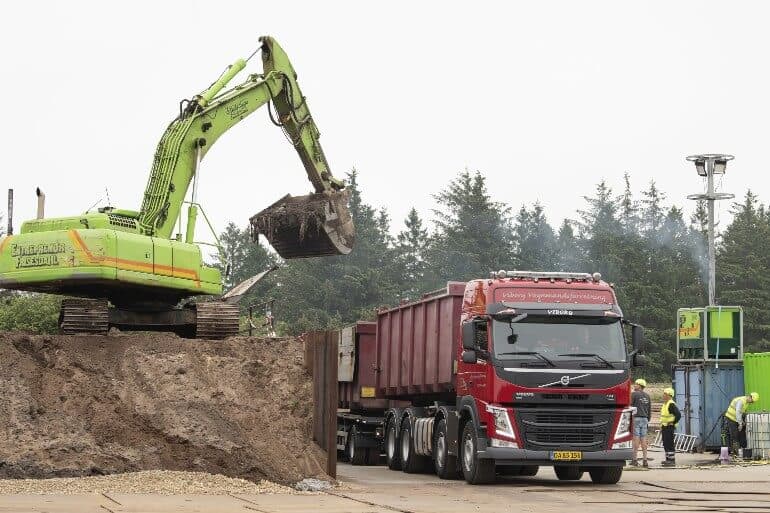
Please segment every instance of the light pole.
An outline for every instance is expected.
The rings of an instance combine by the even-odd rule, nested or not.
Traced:
[[[714,175],[721,175],[725,173],[727,162],[734,159],[733,155],[719,154],[688,155],[687,160],[695,163],[696,169],[699,176],[707,178],[707,192],[703,194],[691,194],[686,197],[692,200],[707,200],[708,226],[708,298],[709,306],[715,306],[715,276],[716,272],[715,251],[714,201],[734,198],[734,194],[726,193],[714,193]]]

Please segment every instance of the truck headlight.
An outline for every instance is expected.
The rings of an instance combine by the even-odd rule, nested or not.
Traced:
[[[518,444],[514,441],[509,441],[495,438],[491,438],[490,443],[491,447],[508,448],[518,448]]]
[[[630,433],[631,413],[631,409],[622,410],[616,431],[614,437],[616,439],[624,437],[629,435]]]
[[[487,412],[492,414],[495,430],[497,434],[515,439],[515,435],[512,426],[507,409],[488,405],[487,404],[486,409]]]

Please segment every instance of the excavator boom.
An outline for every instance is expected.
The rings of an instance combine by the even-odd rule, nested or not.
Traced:
[[[252,218],[253,234],[263,233],[283,258],[291,258],[350,253],[354,238],[354,230],[346,205],[346,195],[339,193],[345,184],[333,177],[319,141],[320,135],[297,82],[297,76],[286,54],[272,37],[260,37],[264,74],[251,74],[245,82],[221,94],[222,90],[247,63],[242,59],[235,62],[209,88],[192,99],[169,126],[158,144],[138,220],[139,227],[147,234],[167,238],[171,237],[180,214],[182,205],[202,159],[220,136],[251,113],[272,102],[277,115],[270,118],[283,129],[298,154],[316,194],[308,197],[285,198]]]

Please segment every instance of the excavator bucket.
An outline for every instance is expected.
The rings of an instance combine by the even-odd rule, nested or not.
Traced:
[[[287,195],[269,207],[250,218],[252,230],[252,239],[256,241],[259,234],[263,234],[282,258],[287,259],[334,255],[347,255],[352,249],[355,238],[355,232],[351,216],[347,207],[348,192],[327,192],[295,197]]]

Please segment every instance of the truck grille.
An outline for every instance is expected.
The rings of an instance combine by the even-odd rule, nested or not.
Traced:
[[[605,410],[585,410],[573,411],[538,409],[517,409],[515,414],[525,448],[536,450],[577,449],[588,451],[607,449],[614,412]]]

